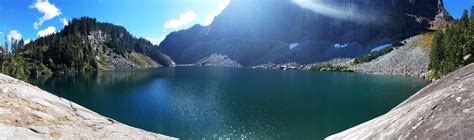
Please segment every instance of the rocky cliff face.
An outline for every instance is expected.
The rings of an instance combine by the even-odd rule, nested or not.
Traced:
[[[228,56],[216,54],[214,54],[210,56],[202,59],[195,63],[195,65],[200,66],[208,66],[225,67],[241,67],[241,65],[233,60],[231,60]]]
[[[126,69],[145,68],[159,67],[163,66],[148,56],[144,55],[145,54],[135,52],[127,53],[123,55],[118,54],[108,47],[106,45],[108,41],[112,40],[110,35],[100,30],[95,31],[91,31],[87,38],[83,38],[84,42],[89,42],[89,46],[91,46],[94,55],[96,53],[96,59],[99,68],[103,70],[122,70]],[[168,61],[165,57],[164,61]],[[172,60],[169,61],[172,62]]]
[[[329,140],[336,139],[472,139],[474,136],[474,104],[474,64],[471,64],[436,81],[426,87],[386,114],[362,124],[326,138]]]
[[[143,57],[138,58],[128,57],[133,55],[130,54],[139,54],[135,52],[131,53],[126,53],[128,54],[124,56],[116,53],[110,48],[106,47],[107,41],[112,40],[110,35],[100,30],[92,31],[87,36],[82,38],[83,42],[88,42],[88,44],[91,48],[93,54],[96,54],[95,59],[97,62],[99,69],[104,70],[120,70],[127,69],[142,68],[157,67],[162,66],[153,60],[149,57],[144,55],[139,55]],[[143,59],[152,60],[150,61],[143,61],[139,65],[137,61],[141,61]]]
[[[200,59],[215,53],[226,55],[245,66],[257,65],[267,63],[275,63],[296,62],[303,64],[318,62],[340,57],[355,57],[368,52],[372,48],[379,45],[397,42],[428,30],[439,13],[444,11],[440,0],[392,0],[388,1],[370,0],[327,0],[319,1],[314,5],[329,9],[325,11],[318,11],[312,10],[311,4],[298,2],[307,0],[284,0],[280,1],[268,0],[235,0],[218,16],[211,25],[205,27],[197,25],[189,29],[172,33],[160,44],[160,49],[171,57],[178,63],[193,63]],[[255,62],[246,64],[238,61],[242,58],[249,58]],[[259,55],[248,56],[248,52],[263,52]],[[198,48],[207,51],[195,53]],[[240,43],[236,43],[230,40],[239,39]],[[292,44],[298,44],[298,47],[288,47]],[[251,45],[259,42],[259,45]]]
[[[46,92],[38,88],[21,81],[12,78],[0,73],[0,137],[7,139],[173,139],[173,138],[158,134],[151,133],[146,131],[128,126],[109,118],[104,117],[81,106],[62,98]]]

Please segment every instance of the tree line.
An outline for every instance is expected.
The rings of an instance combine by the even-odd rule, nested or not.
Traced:
[[[471,16],[469,16],[469,11],[465,9],[461,18],[452,22],[446,29],[437,31],[433,39],[433,43],[430,54],[430,63],[429,67],[432,71],[432,75],[434,78],[438,78],[449,73],[469,64],[474,62],[474,56],[472,56],[474,53],[474,6],[471,10]]]
[[[142,38],[137,38],[130,34],[124,27],[106,23],[97,22],[95,18],[85,17],[78,19],[74,19],[61,31],[35,40],[25,44],[23,40],[16,40],[12,39],[1,48],[2,52],[2,56],[0,60],[0,69],[2,73],[21,79],[27,79],[31,76],[49,75],[55,73],[64,73],[90,71],[99,71],[105,63],[103,58],[105,52],[110,51],[125,56],[129,53],[136,52],[141,53],[149,57],[163,65],[168,65],[170,62],[165,59],[164,55],[157,48],[157,47],[147,40]]]

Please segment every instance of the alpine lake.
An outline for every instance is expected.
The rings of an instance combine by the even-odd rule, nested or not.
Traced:
[[[87,73],[40,78],[31,80],[33,84],[54,94],[77,103],[100,114],[131,126],[166,135],[183,139],[238,139],[322,139],[332,134],[342,131],[379,116],[387,112],[428,84],[427,80],[410,77],[374,75],[358,73],[271,70],[242,68],[198,67],[170,67],[164,68]]]

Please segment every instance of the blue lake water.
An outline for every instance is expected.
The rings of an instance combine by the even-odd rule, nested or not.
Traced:
[[[78,74],[63,76],[57,76],[46,79],[34,79],[33,83],[41,88],[77,103],[98,113],[129,125],[150,131],[184,139],[209,138],[241,138],[264,139],[320,139],[369,120],[385,113],[428,84],[428,81],[416,78],[393,76],[383,76],[354,73],[295,71],[264,70],[241,68],[187,67],[177,67],[173,68],[165,68]]]

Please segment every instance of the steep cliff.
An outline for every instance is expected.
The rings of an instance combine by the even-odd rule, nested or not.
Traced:
[[[160,49],[178,63],[193,63],[200,59],[216,53],[226,55],[245,66],[250,66],[268,63],[274,63],[297,62],[303,64],[318,62],[340,57],[355,57],[369,52],[371,48],[381,45],[396,42],[429,30],[437,17],[441,19],[440,12],[444,12],[442,1],[434,0],[392,0],[388,1],[368,0],[325,0],[321,1],[295,0],[284,0],[280,1],[268,0],[235,0],[217,17],[211,25],[205,27],[197,25],[189,29],[171,33],[160,45]],[[252,59],[250,63],[239,62],[243,58]],[[262,52],[257,55],[247,55],[254,52]],[[319,11],[314,8],[324,8],[326,11]],[[289,47],[293,45],[297,43],[296,47]]]

